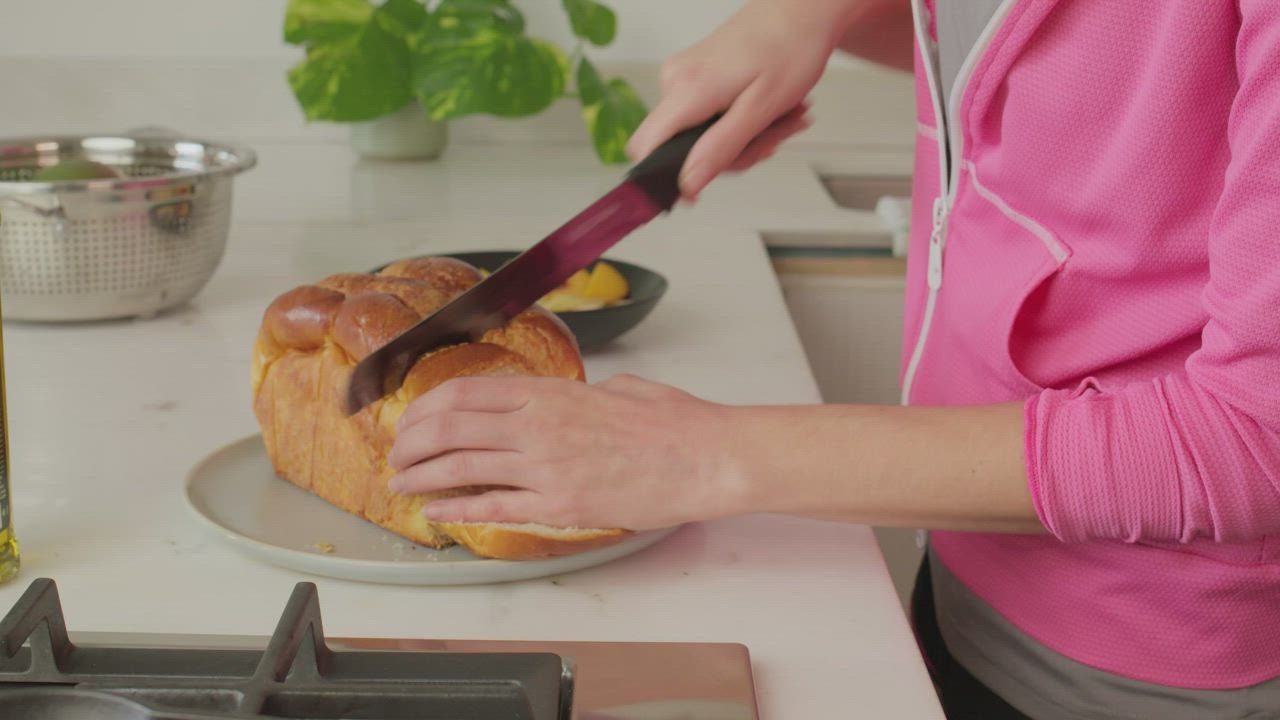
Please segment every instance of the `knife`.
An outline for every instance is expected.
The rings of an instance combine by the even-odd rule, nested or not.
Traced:
[[[552,233],[431,314],[358,362],[350,377],[345,399],[346,413],[351,416],[373,402],[399,389],[413,363],[427,353],[444,346],[478,340],[486,331],[503,326],[578,271],[600,258],[604,252],[637,228],[665,212],[669,212],[679,197],[678,174],[694,144],[717,119],[718,115],[697,126],[679,132],[633,167],[622,183]]]

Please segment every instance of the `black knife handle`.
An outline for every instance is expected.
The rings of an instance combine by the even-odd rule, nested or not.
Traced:
[[[668,212],[680,197],[678,182],[679,174],[694,144],[723,114],[716,114],[699,125],[683,130],[669,139],[633,167],[628,173],[627,178],[642,189],[657,205]]]

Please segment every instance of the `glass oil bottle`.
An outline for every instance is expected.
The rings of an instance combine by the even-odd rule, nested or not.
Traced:
[[[3,328],[0,324],[0,585],[18,576],[20,564],[19,550],[14,531],[13,522],[10,476],[10,461],[7,414],[7,399],[4,382],[3,345]]]

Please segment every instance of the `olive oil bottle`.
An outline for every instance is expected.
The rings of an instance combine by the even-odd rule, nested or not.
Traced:
[[[17,576],[20,565],[18,546],[14,532],[11,495],[10,490],[10,460],[8,444],[7,399],[5,391],[3,355],[3,328],[0,324],[0,584],[11,580]],[[4,313],[0,309],[0,317]]]

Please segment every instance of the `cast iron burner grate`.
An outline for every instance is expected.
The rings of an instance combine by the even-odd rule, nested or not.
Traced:
[[[298,582],[264,651],[250,650],[143,647],[77,647],[69,638],[55,582],[43,578],[34,581],[0,624],[0,718],[11,720],[241,720],[248,718],[305,718],[311,720],[568,720],[574,687],[568,663],[558,654],[537,652],[482,653],[425,651],[332,650],[324,640],[316,585]]]

